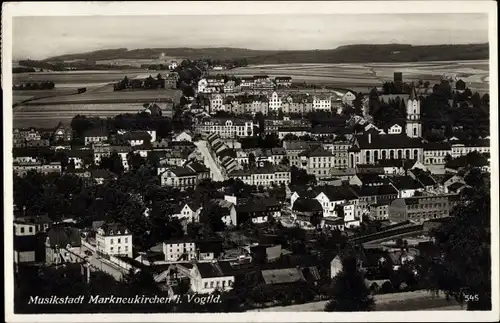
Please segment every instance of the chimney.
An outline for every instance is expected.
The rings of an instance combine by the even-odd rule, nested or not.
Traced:
[[[371,133],[368,133],[368,143],[371,144]]]

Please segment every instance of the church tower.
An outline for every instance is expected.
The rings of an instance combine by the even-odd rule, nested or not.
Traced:
[[[420,101],[418,98],[416,91],[413,86],[406,107],[407,111],[406,124],[406,133],[408,137],[415,138],[420,138],[422,135],[422,127],[420,119]]]

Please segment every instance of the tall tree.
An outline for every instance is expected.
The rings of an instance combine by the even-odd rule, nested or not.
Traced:
[[[436,292],[443,291],[447,297],[451,297],[462,303],[467,303],[467,310],[491,310],[491,261],[490,252],[491,248],[490,219],[490,189],[487,184],[474,187],[466,199],[462,199],[461,203],[453,208],[451,220],[431,233],[435,240],[435,245],[438,251],[436,257],[427,260],[424,272],[430,289]]]
[[[325,311],[330,312],[339,311],[346,312],[371,311],[375,309],[375,303],[368,288],[365,284],[364,277],[358,268],[356,258],[347,255],[342,261],[342,270],[333,280],[331,294],[331,300],[325,305]]]

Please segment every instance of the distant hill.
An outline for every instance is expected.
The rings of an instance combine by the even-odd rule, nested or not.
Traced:
[[[213,60],[240,59],[245,57],[250,64],[310,63],[358,63],[381,62],[405,62],[428,61],[476,60],[489,58],[489,44],[484,43],[480,44],[448,45],[432,45],[416,46],[401,44],[371,45],[349,45],[327,50],[303,50],[271,51],[253,50],[238,48],[150,48],[129,50],[125,48],[102,50],[84,53],[56,56],[43,60],[49,62],[82,59],[91,61],[117,59],[146,59],[157,58],[163,53],[168,56],[194,59],[209,58]]]

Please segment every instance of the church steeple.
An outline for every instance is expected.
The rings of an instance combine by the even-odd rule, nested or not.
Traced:
[[[422,128],[420,118],[420,101],[418,98],[415,87],[412,86],[410,94],[406,108],[407,112],[406,125],[406,133],[408,137],[415,138],[420,138],[422,135]]]
[[[413,84],[410,91],[409,101],[410,100],[414,100],[418,99],[418,97],[415,86]]]

